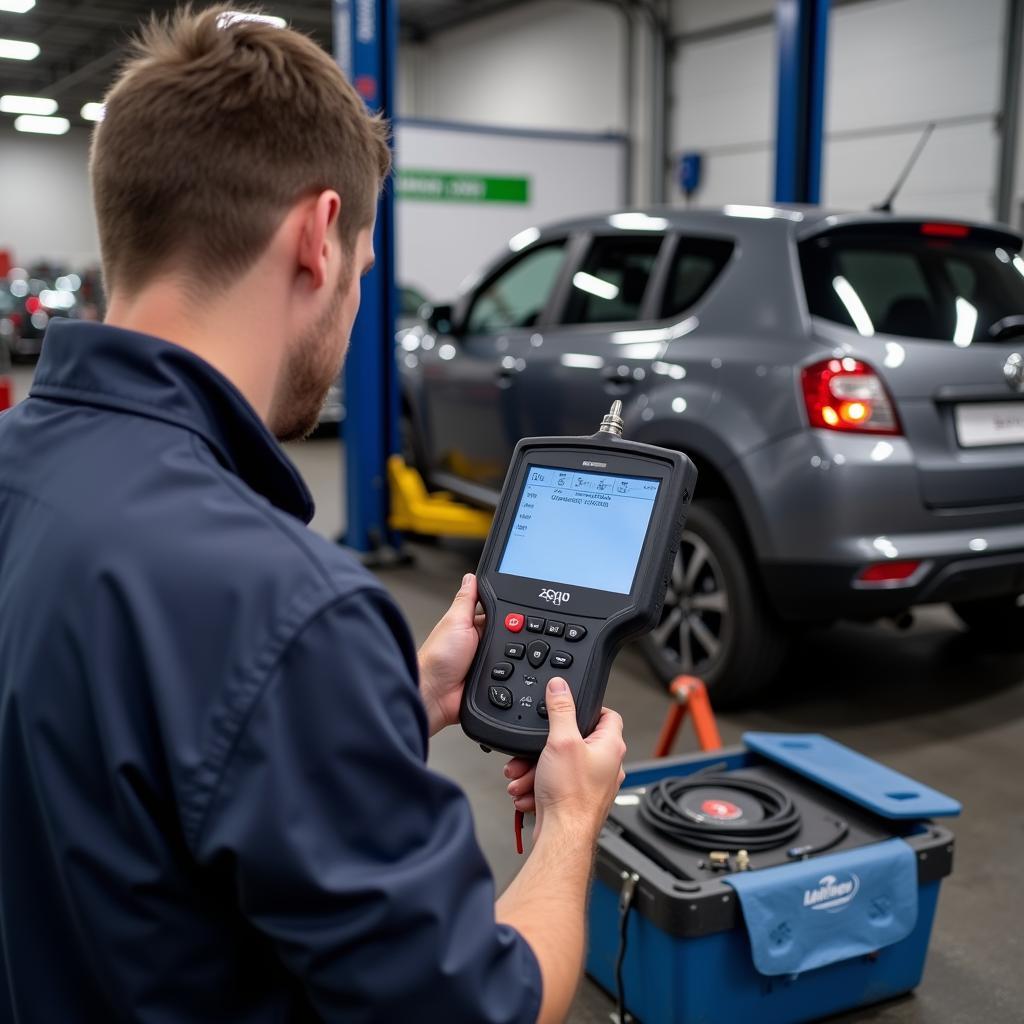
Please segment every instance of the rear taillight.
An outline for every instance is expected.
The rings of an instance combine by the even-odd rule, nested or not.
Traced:
[[[895,435],[902,433],[895,408],[880,378],[868,364],[850,357],[825,360],[803,368],[801,375],[802,390],[811,427],[850,432]]]
[[[13,402],[13,389],[11,379],[0,375],[0,411],[6,410],[12,406]]]
[[[869,565],[859,572],[856,579],[861,584],[879,584],[904,582],[910,579],[917,571],[921,565],[921,560],[893,560]]]

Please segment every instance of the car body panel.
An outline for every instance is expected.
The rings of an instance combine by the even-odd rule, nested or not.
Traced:
[[[652,210],[627,216],[663,222],[664,241],[642,304],[642,319],[625,323],[560,324],[576,267],[594,239],[616,233],[613,216],[566,222],[541,230],[533,246],[554,238],[568,239],[568,258],[541,317],[529,329],[474,336],[458,334],[478,285],[471,287],[453,307],[452,335],[420,334],[422,348],[403,370],[403,387],[426,452],[431,481],[484,505],[496,502],[509,455],[519,437],[590,434],[612,400],[621,399],[627,437],[684,450],[702,467],[710,467],[735,502],[772,601],[783,615],[804,618],[892,613],[925,594],[943,594],[938,579],[977,569],[971,592],[988,591],[1024,568],[1024,444],[970,449],[958,444],[952,410],[959,401],[1015,401],[1002,372],[1009,353],[1024,349],[1024,338],[959,347],[950,342],[881,334],[870,336],[808,312],[798,242],[838,227],[919,224],[921,219],[872,214],[837,215],[812,208],[734,208],[723,211]],[[902,437],[811,429],[802,395],[801,370],[824,360],[849,356],[866,363],[879,375],[896,405]],[[735,246],[711,287],[690,307],[670,318],[653,318],[677,238],[728,238]],[[854,576],[864,565],[897,557],[927,560],[929,571],[899,587],[859,588]],[[1020,250],[1021,238],[997,226],[974,225],[971,229]],[[492,280],[512,257],[506,252],[478,280]]]

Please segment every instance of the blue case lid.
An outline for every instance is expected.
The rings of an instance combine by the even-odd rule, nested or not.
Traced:
[[[962,810],[959,802],[820,734],[749,732],[743,735],[743,741],[749,749],[806,777],[883,817],[891,819],[917,819],[958,815]]]

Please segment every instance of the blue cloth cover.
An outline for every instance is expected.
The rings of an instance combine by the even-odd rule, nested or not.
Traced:
[[[877,844],[771,868],[733,874],[723,880],[737,891],[749,935],[755,967],[763,975],[793,975],[872,952],[901,940],[913,931],[917,919],[918,891],[915,851],[899,838]]]

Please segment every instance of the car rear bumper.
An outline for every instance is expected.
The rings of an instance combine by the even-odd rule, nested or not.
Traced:
[[[883,438],[804,431],[743,458],[743,469],[761,499],[751,531],[769,597],[780,614],[790,619],[870,618],[901,613],[914,604],[964,600],[1024,592],[1024,510],[1018,507],[967,509],[940,513],[924,507],[912,449],[903,437]],[[870,565],[895,561],[916,561],[921,566],[904,581],[865,585],[857,576]]]
[[[915,605],[938,602],[955,602],[1024,593],[1024,553],[1023,549],[1002,555],[959,558],[927,559],[908,583],[863,585],[856,579],[863,566],[786,563],[766,563],[761,567],[771,604],[783,618],[793,621],[818,621],[836,618],[867,619],[898,615]]]

